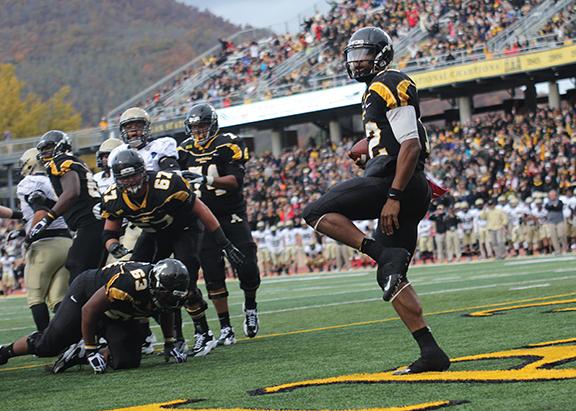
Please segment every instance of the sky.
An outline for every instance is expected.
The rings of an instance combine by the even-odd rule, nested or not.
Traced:
[[[268,0],[176,0],[183,3],[192,5],[202,10],[209,10],[214,14],[224,18],[235,24],[242,25],[250,24],[255,27],[269,28],[280,33],[284,33],[287,29],[291,31],[295,31],[299,28],[299,23],[302,17],[308,17],[315,14],[315,10],[322,12],[328,10],[329,6],[325,0],[278,0],[274,1]]]

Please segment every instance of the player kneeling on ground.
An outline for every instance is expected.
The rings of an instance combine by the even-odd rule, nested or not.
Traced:
[[[186,361],[186,354],[174,348],[174,310],[180,308],[188,296],[189,278],[187,269],[180,261],[173,259],[164,259],[155,264],[132,262],[117,262],[100,269],[87,270],[78,276],[71,285],[56,314],[44,332],[36,332],[20,338],[8,346],[0,346],[0,365],[6,364],[11,357],[33,354],[39,357],[51,357],[62,353],[52,368],[52,372],[58,373],[77,364],[88,363],[96,373],[103,373],[108,366],[114,369],[138,368],[141,360],[141,347],[144,337],[141,332],[140,321],[151,316],[159,316],[164,339],[164,355],[167,362],[171,357],[179,363]],[[99,347],[97,336],[107,340],[107,347]]]

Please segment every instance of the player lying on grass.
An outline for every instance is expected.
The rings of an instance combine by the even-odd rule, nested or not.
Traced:
[[[108,366],[114,369],[138,368],[141,360],[141,347],[143,339],[140,323],[151,316],[159,316],[164,339],[164,355],[167,362],[171,357],[178,363],[186,361],[186,354],[174,348],[174,336],[173,311],[180,308],[188,296],[189,278],[187,269],[180,261],[173,259],[164,259],[155,264],[132,262],[117,262],[100,269],[87,270],[77,277],[71,285],[56,314],[44,332],[36,332],[20,338],[8,346],[0,346],[0,365],[6,364],[11,357],[33,354],[39,357],[51,357],[62,353],[52,368],[52,372],[57,373],[78,364],[88,363],[96,373],[103,373]],[[103,337],[108,345],[104,348],[98,344],[98,337]]]

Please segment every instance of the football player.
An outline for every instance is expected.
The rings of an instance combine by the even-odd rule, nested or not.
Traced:
[[[196,197],[188,182],[178,174],[163,171],[157,172],[146,172],[143,158],[135,150],[124,150],[116,155],[112,161],[111,167],[115,182],[103,195],[103,215],[106,219],[104,234],[106,247],[113,256],[120,258],[129,251],[118,241],[123,217],[144,231],[136,243],[132,256],[132,260],[154,262],[172,255],[185,264],[191,277],[191,290],[190,297],[185,307],[194,320],[196,343],[191,352],[192,356],[204,356],[215,347],[215,342],[206,320],[205,312],[207,305],[196,285],[199,262],[199,250],[202,231],[198,219],[202,222],[206,229],[205,235],[211,235],[220,253],[224,253],[233,264],[240,266],[244,257],[227,238],[215,217],[202,201]],[[176,338],[183,342],[181,327]]]
[[[55,312],[63,298],[68,287],[69,273],[65,266],[68,252],[72,244],[71,235],[63,217],[58,217],[49,227],[34,238],[32,243],[28,245],[25,257],[26,261],[24,274],[27,291],[27,301],[35,324],[38,331],[42,331],[49,325],[49,309]],[[46,215],[45,206],[56,204],[57,197],[42,164],[38,161],[38,152],[36,148],[31,148],[23,153],[20,159],[20,173],[23,178],[17,186],[17,193],[26,222],[25,231],[29,232],[32,226]]]
[[[241,288],[244,292],[244,318],[243,327],[245,336],[252,338],[257,335],[259,328],[256,298],[256,293],[260,283],[260,275],[257,259],[257,248],[252,236],[246,213],[246,206],[242,192],[245,169],[244,164],[249,158],[248,150],[241,139],[231,133],[219,133],[218,116],[215,110],[211,105],[203,103],[193,106],[187,114],[184,123],[185,134],[189,137],[178,148],[181,172],[195,187],[197,194],[216,216],[224,232],[246,257],[245,263],[236,268]],[[212,233],[208,232],[204,235],[201,253],[201,263],[209,297],[212,301],[218,314],[221,330],[218,345],[230,345],[236,342],[235,334],[230,322],[225,266],[220,246]]]
[[[122,141],[115,138],[109,138],[100,145],[96,155],[96,160],[97,166],[101,171],[95,174],[94,175],[94,179],[97,183],[99,192],[102,193],[106,191],[109,186],[114,182],[113,177],[111,174],[108,160],[109,156],[113,149],[123,144]]]
[[[108,158],[109,165],[118,153],[127,149],[137,150],[144,160],[148,171],[172,170],[179,170],[178,161],[177,142],[171,137],[163,137],[151,140],[151,122],[149,114],[143,109],[136,107],[125,110],[120,118],[119,125],[121,137],[124,143],[112,150]]]
[[[67,134],[58,130],[51,130],[44,134],[37,145],[39,158],[46,170],[58,199],[55,203],[46,207],[47,214],[29,230],[29,238],[31,242],[39,237],[59,216],[63,216],[69,229],[76,232],[73,242],[67,257],[66,267],[70,274],[70,283],[80,273],[88,269],[100,267],[105,257],[101,241],[101,235],[103,227],[103,221],[96,218],[93,212],[94,207],[100,203],[100,194],[91,172],[84,162],[73,155],[70,140]]]
[[[104,372],[108,365],[114,369],[138,368],[141,360],[140,348],[143,337],[139,332],[139,320],[155,315],[160,315],[164,342],[164,354],[166,359],[174,358],[178,363],[186,361],[186,354],[174,349],[173,320],[173,310],[182,306],[188,295],[189,276],[185,266],[178,260],[166,259],[154,264],[131,262],[117,262],[100,269],[86,270],[73,281],[58,311],[44,332],[36,332],[20,338],[10,345],[0,347],[0,365],[5,364],[13,357],[31,354],[41,357],[52,357],[62,353],[52,368],[52,372],[59,373],[72,366],[87,362],[97,374]],[[97,336],[103,336],[107,342],[107,349],[99,348]]]
[[[414,82],[404,73],[389,68],[394,54],[392,43],[388,34],[380,28],[366,27],[354,32],[345,49],[346,66],[349,76],[357,81],[365,83],[367,87],[362,99],[362,116],[368,141],[369,157],[363,177],[357,177],[335,185],[319,199],[308,205],[302,214],[306,222],[316,230],[364,253],[377,262],[377,280],[383,291],[383,300],[390,301],[420,347],[421,357],[400,373],[414,373],[446,370],[450,364],[449,358],[436,342],[422,315],[422,309],[415,291],[407,280],[407,270],[416,246],[418,222],[426,215],[432,194],[424,174],[424,167],[430,148],[426,132],[420,120],[418,93]],[[379,217],[379,227],[374,239],[368,236],[354,224],[354,220],[374,219]]]

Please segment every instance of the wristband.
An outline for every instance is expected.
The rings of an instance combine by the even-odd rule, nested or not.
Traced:
[[[12,219],[17,219],[19,220],[23,218],[23,214],[22,211],[18,210],[12,210],[11,220]]]
[[[389,189],[388,198],[398,201],[401,201],[403,196],[403,191],[398,189],[392,188]]]
[[[85,350],[95,350],[99,347],[96,345],[91,345],[85,344]]]
[[[58,216],[52,209],[47,212],[47,216],[45,217],[48,217],[50,221],[54,221]]]

